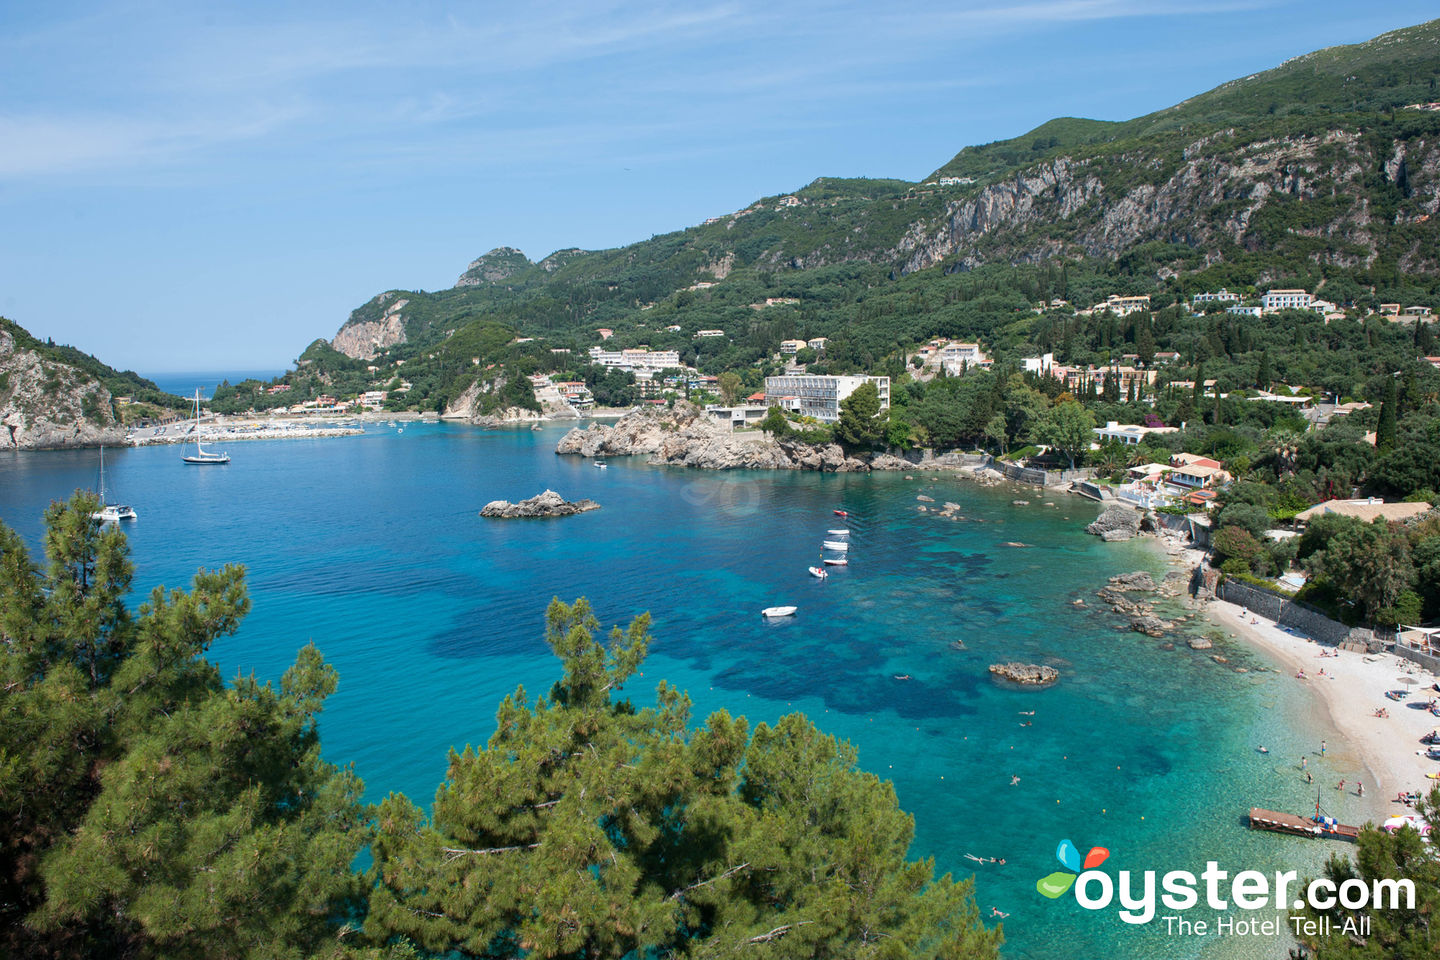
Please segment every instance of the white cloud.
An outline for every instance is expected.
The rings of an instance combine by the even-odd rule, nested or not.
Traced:
[[[7,146],[0,154],[0,177],[13,178],[53,175],[98,168],[176,162],[187,155],[212,146],[257,138],[299,120],[308,112],[299,105],[291,104],[221,116],[202,115],[173,120],[130,117],[122,114],[69,116],[0,114],[0,142]]]

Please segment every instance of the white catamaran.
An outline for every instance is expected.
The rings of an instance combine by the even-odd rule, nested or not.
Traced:
[[[92,518],[104,522],[117,522],[121,520],[133,520],[138,517],[132,506],[107,502],[104,472],[104,450],[103,445],[100,449],[100,466],[98,495],[101,503],[101,509],[92,513]]]
[[[195,454],[182,457],[185,463],[197,465],[214,465],[227,464],[231,461],[227,453],[208,452],[204,450],[200,440],[200,393],[197,387],[195,395],[195,419],[194,430],[196,450]]]

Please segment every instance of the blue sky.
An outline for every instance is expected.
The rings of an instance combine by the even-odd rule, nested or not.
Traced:
[[[449,5],[352,1],[332,4],[49,3],[0,5],[0,311],[37,335],[75,344],[120,367],[145,371],[282,369],[314,338],[332,336],[350,310],[385,288],[447,288],[471,258],[509,244],[537,259],[560,247],[611,247],[693,224],[826,175],[921,178],[966,145],[1015,136],[1056,115],[1127,119],[1319,47],[1352,42],[1436,16],[1434,0],[963,0],[959,2],[612,2]]]

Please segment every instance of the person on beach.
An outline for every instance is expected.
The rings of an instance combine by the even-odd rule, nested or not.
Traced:
[[[1337,791],[1344,791],[1346,781],[1342,779],[1337,785]]]
[[[1301,769],[1304,770],[1307,768],[1308,762],[1308,758],[1302,755],[1301,765]]]
[[[1305,772],[1305,776],[1307,784],[1313,784],[1313,776],[1308,770]]]
[[[1320,754],[1322,757],[1326,755],[1327,743],[1325,740],[1322,740],[1320,746]]]
[[[1364,797],[1363,782],[1357,781],[1357,796]]]

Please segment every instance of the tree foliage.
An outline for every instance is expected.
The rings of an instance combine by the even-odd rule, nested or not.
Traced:
[[[1096,437],[1093,432],[1095,421],[1093,415],[1076,401],[1071,400],[1052,407],[1038,422],[1035,429],[1035,438],[1052,446],[1069,460],[1071,469],[1075,468],[1077,458],[1082,457]]]
[[[893,787],[856,769],[854,749],[821,734],[801,714],[755,728],[721,710],[693,727],[688,698],[662,681],[653,706],[641,707],[618,697],[649,649],[648,616],[597,641],[597,622],[585,599],[567,605],[556,599],[547,612],[547,642],[562,662],[563,678],[533,702],[522,688],[501,703],[495,732],[484,748],[452,753],[446,781],[437,792],[432,819],[404,796],[392,795],[381,804],[374,850],[378,880],[366,929],[376,940],[405,937],[429,951],[467,956],[616,957],[648,955],[743,957],[762,944],[770,955],[789,957],[994,957],[1000,936],[980,924],[969,884],[934,877],[931,862],[905,860],[914,824],[897,806]]]
[[[91,518],[99,502],[86,493],[46,510],[45,565],[34,564],[16,533],[0,525],[0,875],[0,953],[15,956],[89,957],[302,956],[340,947],[338,919],[357,912],[364,888],[351,863],[367,841],[358,779],[321,761],[314,719],[337,679],[312,646],[303,650],[278,689],[244,678],[227,688],[204,655],[212,642],[235,631],[249,607],[242,567],[197,572],[189,592],[157,588],[133,616],[123,604],[132,572],[124,535]]]
[[[871,449],[881,443],[885,436],[886,416],[882,409],[878,390],[874,383],[866,381],[839,403],[840,415],[834,429],[834,436],[843,445],[849,448],[859,450]]]

